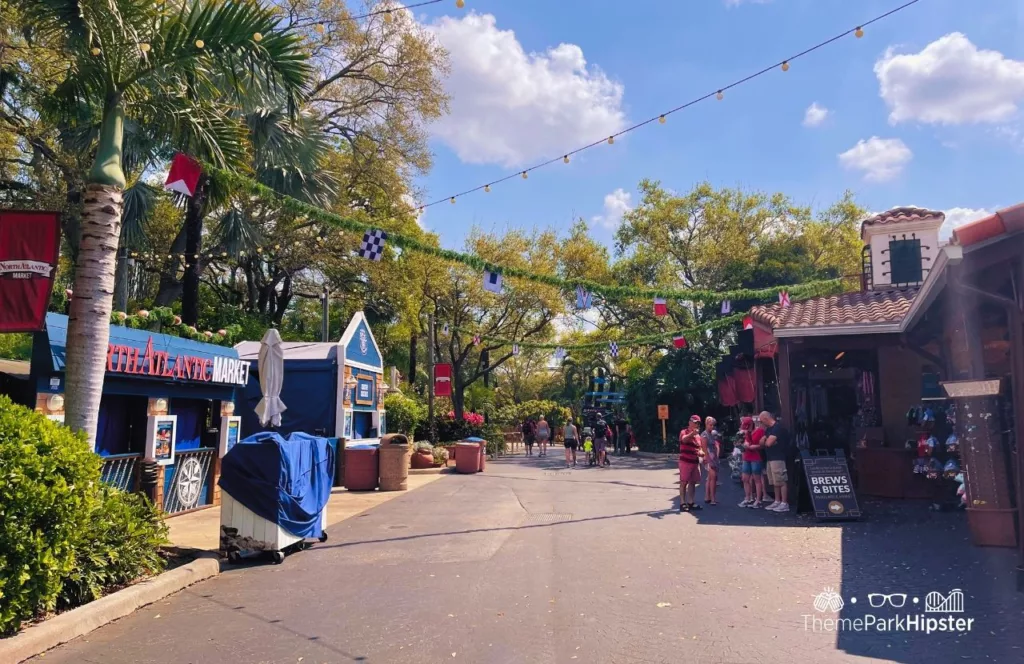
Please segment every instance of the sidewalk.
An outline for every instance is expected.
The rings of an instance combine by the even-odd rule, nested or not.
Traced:
[[[344,488],[338,487],[334,488],[327,507],[327,519],[328,527],[338,523],[435,481],[444,476],[440,468],[435,471],[413,471],[408,477],[408,491],[379,492],[351,492]],[[215,551],[219,550],[220,520],[220,506],[215,506],[180,516],[168,518],[166,522],[169,528],[169,538],[172,545],[179,548]]]

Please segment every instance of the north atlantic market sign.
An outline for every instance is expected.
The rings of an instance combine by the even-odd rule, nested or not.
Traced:
[[[245,386],[248,382],[249,362],[223,356],[201,357],[184,354],[170,355],[167,351],[154,351],[152,335],[148,340],[145,349],[132,346],[112,343],[108,345],[107,372],[157,378],[238,385]]]

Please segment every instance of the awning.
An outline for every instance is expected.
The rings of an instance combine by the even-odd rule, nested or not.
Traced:
[[[738,402],[747,403],[754,403],[756,391],[756,375],[753,367],[737,367],[732,374],[735,386],[735,394]]]

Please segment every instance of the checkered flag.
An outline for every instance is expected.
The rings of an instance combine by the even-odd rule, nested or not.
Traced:
[[[617,358],[618,354],[618,349],[619,351],[618,344],[612,340],[609,345],[609,349],[610,353],[613,358]]]
[[[381,259],[387,237],[387,232],[380,230],[372,230],[365,233],[359,249],[359,253],[360,257],[369,259],[373,261],[380,261]]]

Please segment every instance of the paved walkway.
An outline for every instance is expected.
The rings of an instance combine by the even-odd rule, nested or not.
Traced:
[[[220,507],[211,507],[168,519],[169,537],[172,545],[182,548],[215,551],[219,549],[220,525]],[[404,495],[404,492],[351,492],[343,488],[334,488],[328,503],[327,510],[328,533],[333,525],[360,514],[374,507]],[[440,468],[435,471],[413,471],[408,478],[408,490],[413,491],[443,477]]]
[[[739,488],[726,478],[720,490],[723,505],[691,514],[676,513],[673,460],[617,460],[612,469],[563,470],[555,456],[545,459],[515,457],[489,463],[486,474],[451,476],[401,496],[334,527],[328,543],[294,555],[279,566],[256,564],[232,570],[47,654],[43,662],[112,664],[304,662],[614,662],[896,662],[1022,661],[1024,598],[1013,590],[1015,555],[1010,551],[970,547],[962,513],[930,513],[921,504],[866,504],[867,520],[847,525],[819,525],[808,519],[738,508]],[[890,607],[868,610],[867,593],[906,593],[910,599],[956,588],[964,591],[964,616],[976,620],[972,632],[959,634],[861,633],[805,630],[805,616],[855,618],[871,611],[883,618],[900,613]],[[830,586],[846,601],[840,613],[815,611],[814,599]]]

